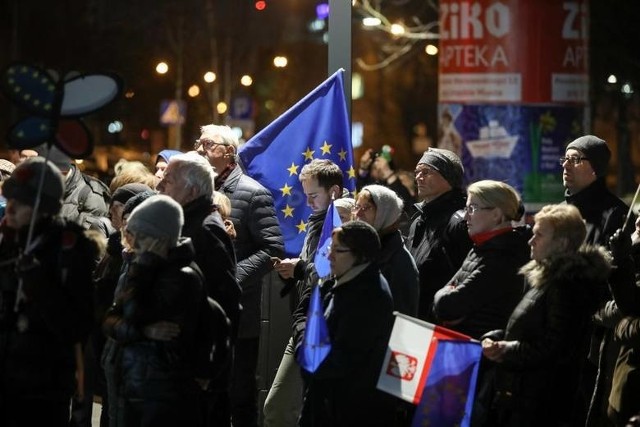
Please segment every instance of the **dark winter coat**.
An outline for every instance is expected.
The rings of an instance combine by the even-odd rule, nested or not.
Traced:
[[[148,253],[138,256],[130,265],[122,288],[107,315],[104,324],[105,333],[119,344],[120,351],[119,382],[119,394],[126,399],[169,400],[178,400],[198,392],[195,369],[195,343],[197,326],[204,290],[200,274],[191,267],[194,255],[190,241],[186,238],[176,247],[171,249],[166,260]],[[181,331],[176,339],[169,341],[154,341],[144,335],[144,327],[162,320],[177,323]]]
[[[382,249],[378,259],[378,264],[384,277],[387,281],[393,298],[394,306],[394,310],[413,317],[417,316],[420,288],[419,289],[418,271],[413,258],[405,246],[402,236],[400,231],[397,230],[381,236],[381,243]]]
[[[82,229],[78,225],[59,219],[45,219],[36,225],[30,255],[22,258],[16,274],[16,263],[10,262],[26,244],[27,227],[20,230],[16,241],[11,230],[3,230],[0,257],[4,265],[0,268],[0,401],[5,393],[26,397],[37,397],[60,402],[69,400],[76,388],[74,345],[85,341],[93,325],[93,302],[91,273],[95,264],[96,248],[84,235]],[[14,311],[19,277],[23,279],[22,289],[25,297],[18,305],[18,311]]]
[[[448,282],[460,267],[471,247],[472,243],[468,235],[463,209],[465,205],[466,195],[460,190],[454,189],[427,203],[423,202],[415,205],[418,212],[414,217],[410,229],[406,245],[414,259],[419,272],[420,290],[418,309],[418,318],[432,322],[435,321],[432,311],[432,307],[434,294]]]
[[[332,281],[325,285],[332,285],[325,300],[325,313],[331,345],[331,350],[316,372],[307,377],[307,388],[300,421],[300,426],[331,427],[354,426],[392,426],[395,400],[388,395],[376,389],[377,380],[384,357],[393,323],[393,312],[392,298],[386,282],[375,265],[371,264],[366,266],[357,266],[345,275],[337,287]]]
[[[284,252],[284,243],[276,215],[273,198],[270,192],[259,183],[242,172],[240,166],[236,166],[227,177],[219,190],[228,196],[231,202],[231,218],[238,236],[234,242],[237,264],[237,279],[242,290],[241,303],[243,310],[240,320],[238,333],[240,338],[255,338],[259,336],[260,330],[260,306],[262,291],[262,277],[272,269],[271,257],[282,257]]]
[[[100,188],[102,192],[95,191],[87,182],[96,179],[89,177],[84,177],[82,172],[74,165],[72,165],[65,179],[65,192],[63,196],[63,203],[59,216],[74,222],[80,225],[85,229],[91,228],[103,232],[107,238],[114,230],[107,216],[109,212],[109,197],[108,189],[105,184],[95,183],[96,188]]]
[[[241,291],[236,278],[236,260],[232,241],[226,232],[221,218],[217,212],[212,212],[211,205],[211,199],[203,196],[192,201],[183,206],[184,220],[182,235],[190,238],[195,251],[195,262],[203,273],[205,281],[205,289],[208,295],[220,304],[231,321],[234,337],[236,336],[240,314],[240,305]]]
[[[495,388],[495,406],[505,426],[546,426],[561,425],[571,419],[572,400],[576,397],[578,385],[579,359],[584,358],[587,345],[590,317],[597,304],[598,287],[606,282],[610,267],[610,261],[602,249],[586,246],[576,253],[557,255],[540,263],[532,261],[522,269],[530,288],[510,317],[503,339],[512,343],[505,352],[503,361],[497,365]]]
[[[504,328],[511,313],[522,297],[525,290],[523,278],[517,271],[530,260],[530,249],[527,243],[527,239],[519,230],[513,230],[494,237],[480,245],[475,245],[468,254],[461,267],[448,284],[438,291],[434,298],[434,311],[440,324],[477,339],[490,330]]]

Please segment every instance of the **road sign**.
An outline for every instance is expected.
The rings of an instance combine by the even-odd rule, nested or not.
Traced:
[[[253,101],[251,97],[247,95],[237,95],[232,98],[231,102],[231,106],[229,116],[233,119],[239,120],[243,120],[252,119],[253,113]]]
[[[162,100],[160,108],[160,123],[163,125],[171,125],[184,124],[186,116],[186,102],[183,100]]]

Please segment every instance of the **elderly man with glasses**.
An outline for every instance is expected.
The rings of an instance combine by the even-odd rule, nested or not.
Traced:
[[[256,427],[258,414],[256,373],[258,360],[261,312],[262,279],[272,268],[272,257],[283,258],[284,245],[274,206],[274,201],[270,192],[258,182],[243,173],[241,168],[236,162],[236,156],[239,143],[238,138],[229,126],[206,125],[201,128],[201,136],[196,142],[195,150],[207,159],[217,174],[214,189],[228,196],[231,202],[231,219],[237,234],[234,244],[237,260],[237,279],[242,289],[241,304],[243,308],[240,318],[238,333],[235,350],[231,389],[231,403],[232,421],[234,427]]]

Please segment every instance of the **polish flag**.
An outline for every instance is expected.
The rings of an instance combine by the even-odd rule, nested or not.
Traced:
[[[428,323],[418,319],[396,312],[396,317],[384,361],[380,373],[377,385],[378,390],[386,392],[411,403],[419,404],[428,375],[433,364],[433,360],[438,346],[438,342],[444,340],[467,341],[473,341],[470,337],[448,329]]]

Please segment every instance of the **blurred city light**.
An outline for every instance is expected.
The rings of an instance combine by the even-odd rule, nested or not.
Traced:
[[[255,2],[255,9],[259,11],[261,11],[265,9],[266,7],[266,1],[262,0],[259,0]]]
[[[243,75],[240,80],[241,85],[247,87],[252,85],[253,81],[252,77],[248,75]]]
[[[381,21],[379,18],[373,17],[367,17],[363,18],[362,23],[365,27],[375,27],[381,25]]]
[[[200,93],[200,89],[198,85],[194,84],[191,86],[190,86],[187,92],[190,97],[197,97]]]
[[[131,90],[128,90],[125,94],[125,98],[130,99],[134,97],[135,96],[135,92]]]
[[[316,15],[318,19],[323,20],[328,18],[329,16],[329,4],[324,2],[323,3],[319,3],[316,7]]]
[[[394,23],[396,24],[392,24],[390,30],[392,34],[397,36],[401,35],[405,33],[405,27],[401,24],[400,24]]]
[[[275,58],[274,56],[273,62],[274,66],[278,68],[282,68],[286,67],[288,63],[288,59],[284,56],[276,56]]]
[[[308,25],[308,29],[312,32],[319,32],[325,29],[327,23],[323,20],[318,19],[311,21]]]
[[[612,74],[608,76],[607,82],[611,84],[613,84],[617,83],[617,77],[614,75]]]
[[[107,127],[107,131],[112,134],[118,133],[122,131],[123,129],[123,123],[120,121],[116,120],[110,123],[109,123]]]
[[[625,94],[626,95],[630,95],[634,93],[633,89],[630,83],[626,82],[628,83],[623,84],[622,89],[621,87],[621,92]]]
[[[426,46],[425,49],[426,54],[430,55],[432,56],[437,54],[438,52],[438,48],[434,45],[430,44]]]
[[[206,83],[211,83],[215,81],[217,76],[216,75],[214,72],[210,71],[209,71],[204,74],[203,78]]]
[[[216,109],[219,114],[223,114],[227,111],[228,107],[226,103],[224,102],[219,102],[216,107]]]
[[[167,63],[165,62],[159,62],[156,66],[156,72],[159,74],[163,74],[167,73],[169,68]]]

